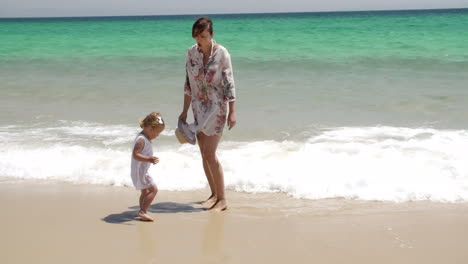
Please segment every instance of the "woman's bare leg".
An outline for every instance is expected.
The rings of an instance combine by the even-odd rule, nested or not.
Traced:
[[[206,162],[211,173],[214,185],[216,200],[215,204],[210,208],[217,211],[221,211],[227,209],[227,202],[225,198],[224,181],[224,176],[222,167],[216,155],[216,151],[222,135],[216,136],[207,136],[202,133],[199,133],[200,137],[203,141],[203,148],[202,152],[203,158]]]
[[[198,143],[202,157],[204,171],[208,181],[211,193],[210,197],[208,199],[201,203],[201,204],[205,206],[209,206],[213,205],[216,201],[216,190],[214,182],[213,177],[208,164],[203,154],[205,138],[208,137],[202,133],[199,133],[197,136]]]

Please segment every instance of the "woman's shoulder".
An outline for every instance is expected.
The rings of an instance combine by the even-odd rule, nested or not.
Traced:
[[[188,50],[190,51],[195,50],[197,50],[197,44],[192,44],[194,45],[190,46]]]
[[[197,44],[193,44],[195,45],[190,46],[188,50],[189,55],[190,54],[196,52],[198,52],[198,49]]]
[[[222,45],[216,42],[215,41],[216,48],[218,51],[227,52],[227,49]]]
[[[222,45],[218,43],[216,43],[217,47],[216,48],[217,52],[218,52],[224,56],[228,56],[229,54],[228,50]]]

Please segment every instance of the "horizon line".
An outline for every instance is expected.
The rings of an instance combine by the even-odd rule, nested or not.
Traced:
[[[468,11],[468,7],[464,7],[460,8],[447,8],[409,9],[392,9],[362,10],[320,11],[311,11],[299,12],[295,11],[291,12],[256,12],[234,13],[223,13],[201,14],[167,14],[139,15],[110,15],[96,16],[92,15],[88,16],[61,16],[27,17],[0,17],[1,20],[16,19],[49,19],[80,18],[111,18],[146,17],[165,17],[188,16],[204,16],[235,15],[263,15],[286,14],[315,14],[338,13],[348,13],[371,12],[390,12],[413,11],[441,11],[460,10],[464,10]]]

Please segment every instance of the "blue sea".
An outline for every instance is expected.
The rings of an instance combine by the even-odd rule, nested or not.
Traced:
[[[232,131],[225,130],[218,154],[225,171],[225,182],[228,189],[243,192],[281,192],[301,199],[342,198],[363,200],[398,201],[426,200],[450,202],[467,202],[468,195],[468,9],[445,10],[212,15],[216,41],[227,48],[231,54],[237,91],[237,125]],[[206,188],[207,184],[197,146],[179,144],[174,134],[178,116],[182,109],[186,50],[195,43],[191,36],[191,26],[198,15],[173,16],[0,19],[0,179],[28,179],[104,185],[132,186],[130,176],[130,156],[134,137],[140,130],[137,121],[152,111],[162,112],[167,124],[164,133],[152,143],[160,162],[149,170],[161,190],[190,190]]]

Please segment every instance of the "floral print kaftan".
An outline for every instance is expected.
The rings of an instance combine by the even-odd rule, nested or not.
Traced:
[[[203,54],[196,44],[189,48],[186,59],[186,80],[184,89],[184,93],[192,98],[191,103],[194,116],[196,133],[201,132],[208,136],[218,135],[222,134],[224,126],[226,122],[228,102],[234,101],[236,97],[231,60],[228,51],[222,46],[218,44],[213,40],[212,43],[211,55],[208,60],[206,65],[203,64]]]

